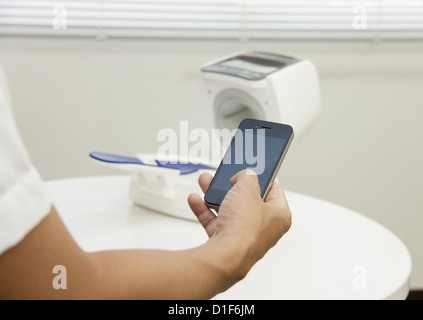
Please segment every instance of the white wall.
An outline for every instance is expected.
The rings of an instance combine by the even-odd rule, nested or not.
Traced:
[[[421,124],[423,117],[423,43],[297,42],[263,43],[140,41],[48,40],[2,38],[0,42],[0,58],[8,77],[18,126],[34,161],[45,180],[86,175],[121,174],[110,169],[97,166],[88,161],[88,151],[95,150],[131,155],[139,151],[155,152],[159,144],[156,140],[157,131],[165,127],[177,129],[181,120],[189,120],[191,128],[200,126],[197,116],[197,92],[200,66],[205,62],[240,49],[254,49],[281,53],[315,61],[320,74],[323,99],[323,110],[317,124],[290,151],[282,168],[280,177],[284,188],[322,198],[353,209],[379,222],[397,234],[409,248],[413,259],[412,287],[423,289],[423,200],[423,132]]]

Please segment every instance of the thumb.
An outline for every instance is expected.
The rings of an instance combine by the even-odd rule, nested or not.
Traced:
[[[232,186],[233,186],[241,181],[245,180],[246,181],[250,181],[250,183],[258,185],[258,179],[257,175],[253,170],[249,169],[245,169],[241,171],[240,171],[236,174],[230,178],[230,182]]]

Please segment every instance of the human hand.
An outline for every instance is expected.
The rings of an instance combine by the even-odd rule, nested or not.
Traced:
[[[249,253],[253,264],[263,256],[289,229],[291,225],[291,213],[284,194],[278,183],[274,182],[269,191],[265,201],[261,199],[257,175],[252,170],[244,170],[233,176],[230,180],[232,187],[225,197],[219,209],[217,218],[198,194],[191,194],[188,198],[188,202],[193,212],[204,228],[210,238],[221,236],[226,237],[227,242],[233,240],[243,246]],[[204,193],[206,192],[212,179],[211,174],[205,173],[199,176],[199,184]]]

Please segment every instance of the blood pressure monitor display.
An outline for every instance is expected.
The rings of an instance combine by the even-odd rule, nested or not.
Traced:
[[[219,73],[238,77],[249,80],[259,80],[274,72],[298,61],[296,59],[284,56],[259,52],[248,52],[226,59],[207,66],[202,69],[203,72]]]
[[[239,70],[243,70],[260,73],[263,74],[269,74],[277,70],[279,68],[274,66],[270,66],[254,63],[246,60],[238,59],[231,59],[233,60],[228,60],[221,63],[220,65],[223,66],[231,68],[238,68]]]

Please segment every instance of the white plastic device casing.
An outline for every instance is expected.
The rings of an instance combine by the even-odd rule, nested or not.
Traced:
[[[260,80],[248,80],[230,75],[207,72],[201,72],[200,93],[200,115],[203,127],[211,133],[211,129],[220,129],[227,128],[231,130],[237,127],[239,123],[239,119],[233,116],[233,112],[224,110],[226,107],[230,108],[237,103],[246,110],[247,117],[288,124],[292,126],[296,135],[296,140],[309,128],[316,118],[320,111],[321,103],[320,89],[317,71],[313,63],[307,60],[300,60],[272,73]],[[240,54],[239,52],[221,59],[226,59]],[[205,65],[206,66],[216,62],[216,60]],[[225,91],[229,94],[222,96]]]

